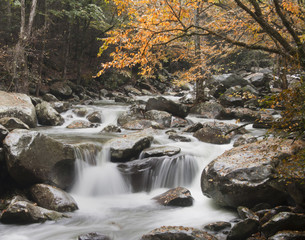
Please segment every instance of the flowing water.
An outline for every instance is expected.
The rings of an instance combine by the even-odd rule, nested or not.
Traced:
[[[141,191],[135,192],[128,178],[120,173],[117,164],[109,162],[109,152],[107,148],[107,141],[118,135],[128,134],[130,130],[117,134],[101,134],[100,131],[109,124],[115,124],[119,114],[127,110],[128,106],[116,105],[111,102],[89,107],[102,113],[103,123],[99,128],[71,130],[64,128],[73,120],[78,119],[72,111],[64,112],[66,123],[62,127],[42,128],[38,130],[63,141],[75,145],[75,153],[77,157],[77,179],[70,193],[78,204],[79,210],[69,214],[70,218],[38,224],[33,224],[24,226],[10,225],[0,225],[0,240],[76,240],[78,235],[93,232],[100,232],[116,240],[139,240],[143,234],[162,226],[182,226],[199,228],[206,224],[217,221],[228,221],[235,217],[235,213],[214,205],[212,200],[202,195],[200,188],[200,177],[202,170],[208,163],[226,150],[232,148],[232,144],[222,145],[217,145],[200,142],[189,134],[184,134],[191,138],[192,142],[176,142],[169,140],[164,131],[160,131],[154,137],[153,146],[175,146],[181,148],[181,154],[174,160],[168,158],[156,165],[153,171],[142,172]],[[184,208],[170,207],[161,206],[152,200],[153,197],[166,191],[171,187],[183,186],[190,190],[195,200],[193,206]],[[188,117],[194,121],[206,121],[193,117]],[[252,134],[259,134],[259,131]]]

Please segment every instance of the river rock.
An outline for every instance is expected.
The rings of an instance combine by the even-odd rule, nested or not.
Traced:
[[[102,121],[102,117],[100,113],[96,111],[95,111],[91,113],[86,117],[88,121],[90,121],[92,123],[101,123]]]
[[[152,120],[158,123],[165,128],[167,128],[171,126],[171,122],[172,116],[171,114],[165,111],[154,110],[150,110],[145,113],[145,118],[151,120]]]
[[[183,129],[183,132],[195,132],[202,128],[203,127],[202,123],[198,123],[200,122],[196,123],[195,123],[191,125],[186,127],[186,128]]]
[[[36,184],[30,188],[30,191],[33,201],[37,203],[39,206],[47,209],[56,211],[61,212],[71,212],[77,210],[78,208],[77,204],[71,195],[70,195],[66,192],[56,187],[45,184]]]
[[[221,221],[219,222],[211,223],[204,226],[203,228],[206,230],[213,232],[217,232],[227,229],[231,228],[231,223],[229,222],[225,222]]]
[[[162,227],[155,229],[149,233],[145,235],[142,236],[141,240],[171,240],[169,239],[178,240],[218,240],[215,237],[201,230],[193,228],[180,226],[162,226]]]
[[[242,122],[253,122],[259,119],[260,119],[260,112],[246,108],[236,107],[238,108],[226,108],[222,111],[220,115],[215,118],[218,119],[226,119],[228,120],[233,119],[237,119],[241,121]]]
[[[91,123],[87,121],[83,120],[75,120],[67,126],[66,127],[66,128],[73,129],[91,128],[95,126]]]
[[[230,74],[212,75],[210,80],[208,82],[212,85],[222,85],[227,89],[233,86],[239,86],[243,87],[251,84],[248,80],[240,76],[235,74],[229,73]]]
[[[184,118],[188,115],[189,111],[188,107],[182,104],[176,103],[174,101],[166,99],[167,98],[161,97],[157,97],[159,98],[150,98],[147,102],[146,107],[146,111],[153,110],[165,111],[175,116],[179,117]]]
[[[50,90],[53,95],[60,99],[67,99],[71,97],[72,95],[72,90],[68,84],[63,82],[59,82],[59,81],[50,86]]]
[[[4,127],[10,131],[14,130],[15,129],[29,129],[29,126],[27,125],[19,119],[18,118],[10,117],[5,117],[0,119],[0,124],[4,126]]]
[[[44,101],[41,103],[36,105],[36,110],[38,121],[40,124],[50,126],[58,126],[63,124],[64,123],[64,119],[63,118],[50,104],[50,103]]]
[[[144,117],[145,107],[140,105],[141,106],[133,105],[125,112],[120,115],[117,121],[117,123],[121,126],[123,126],[129,122],[135,120],[144,119]]]
[[[163,146],[159,147],[154,147],[146,149],[142,151],[141,156],[143,158],[153,157],[166,156],[172,156],[177,154],[180,153],[181,149],[179,147],[169,146]]]
[[[262,231],[265,235],[265,236],[269,237],[273,235],[279,231],[287,230],[304,231],[305,231],[305,215],[303,214],[299,214],[288,212],[281,212],[273,217],[271,220],[266,223],[262,225]]]
[[[111,159],[112,162],[124,162],[129,161],[133,158],[137,158],[142,150],[146,148],[150,147],[153,138],[154,137],[150,136],[128,135],[130,136],[125,136],[118,138],[113,139],[109,141],[109,144]]]
[[[259,221],[251,218],[247,218],[247,219],[241,221],[235,224],[230,231],[227,237],[227,240],[237,240],[246,239],[259,230]]]
[[[164,193],[157,196],[152,199],[156,200],[159,204],[166,206],[178,206],[183,207],[192,206],[194,200],[189,190],[183,187],[176,187],[178,188],[171,189]]]
[[[185,126],[189,125],[189,121],[185,119],[173,116],[171,120],[171,123],[170,127],[173,128],[178,128],[187,127]]]
[[[58,99],[53,95],[49,93],[47,93],[43,96],[43,100],[47,102],[58,102]]]
[[[134,95],[138,95],[138,96],[142,95],[141,91],[139,91],[139,90],[135,88],[130,85],[128,85],[124,87],[124,89],[128,96],[130,94]]]
[[[101,233],[95,232],[91,232],[93,233],[89,233],[78,236],[78,240],[109,240],[111,239],[107,236]]]
[[[221,95],[219,99],[222,106],[227,107],[243,107],[245,101],[240,93],[239,93],[241,89],[240,87],[230,87],[226,92]]]
[[[272,79],[272,77],[268,74],[262,73],[256,72],[258,73],[255,73],[248,75],[245,79],[250,81],[254,86],[258,88],[266,91],[270,91],[270,83]]]
[[[11,224],[26,224],[39,223],[44,222],[48,220],[57,220],[61,218],[66,217],[64,214],[54,211],[52,211],[39,207],[34,204],[27,201],[15,201],[17,202],[12,202],[2,213],[1,217],[1,221],[2,223]]]
[[[190,111],[191,114],[199,115],[200,117],[212,119],[218,118],[223,111],[224,111],[224,107],[220,104],[214,101],[211,101],[207,102],[202,102],[192,107]]]
[[[103,132],[108,133],[114,132],[118,133],[122,131],[121,130],[118,126],[114,125],[109,125],[104,128],[102,128],[104,129],[100,132],[105,133]]]
[[[181,135],[175,134],[170,134],[169,136],[169,140],[170,139],[176,142],[191,142],[191,139],[187,137]]]
[[[249,208],[240,206],[240,207],[237,208],[238,213],[241,218],[244,219],[250,218],[255,220],[258,221],[259,221],[259,217],[251,210]]]
[[[2,143],[5,138],[8,134],[9,133],[8,129],[7,129],[2,125],[0,123],[0,148],[2,145]]]
[[[264,202],[272,204],[278,204],[288,198],[286,194],[281,192],[270,186],[271,179],[276,166],[282,158],[286,157],[295,152],[296,143],[292,145],[292,140],[282,140],[272,139],[263,140],[253,143],[240,146],[227,151],[206,166],[202,173],[201,180],[201,186],[203,194],[214,199],[219,205],[234,207],[242,206],[251,207],[259,203]]]
[[[52,138],[38,132],[34,132],[23,130],[14,130],[4,139],[4,147],[6,151],[6,161],[9,173],[16,182],[23,186],[28,186],[37,183],[49,182],[53,185],[56,185],[63,189],[70,187],[74,179],[74,164],[75,160],[74,151],[70,145],[64,144]]]
[[[241,146],[242,145],[252,143],[257,141],[258,139],[255,137],[249,134],[245,134],[237,138],[234,142],[233,147]]]
[[[70,107],[70,103],[68,102],[59,101],[55,102],[52,102],[50,103],[53,108],[59,113],[61,113],[67,111]]]
[[[300,240],[305,239],[305,231],[279,231],[274,235],[268,238],[268,240]]]
[[[258,119],[253,123],[253,128],[261,128],[270,129],[272,126],[275,120],[275,118],[270,114],[266,113],[262,113]]]
[[[18,93],[9,93],[2,91],[0,91],[0,118],[7,117],[14,117],[19,119],[26,124],[31,128],[36,127],[37,123],[35,108],[31,101],[30,97],[24,94]]]
[[[85,117],[88,113],[90,109],[89,109],[85,107],[82,107],[74,109],[71,111],[74,113],[79,117]]]
[[[141,130],[149,128],[154,128],[158,129],[163,127],[164,126],[160,126],[157,122],[145,119],[141,119],[139,120],[134,120],[127,123],[122,126],[124,129],[131,130]]]

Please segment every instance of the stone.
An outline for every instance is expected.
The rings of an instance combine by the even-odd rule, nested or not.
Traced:
[[[139,106],[133,105],[125,112],[120,115],[117,121],[117,123],[121,126],[123,126],[129,122],[136,120],[143,119],[144,119],[144,115],[145,109],[141,105]]]
[[[220,104],[214,101],[210,101],[208,102],[202,102],[197,104],[191,108],[190,113],[192,114],[199,115],[200,117],[212,119],[218,118],[223,111],[224,111],[224,107]]]
[[[217,222],[205,225],[203,228],[206,230],[214,232],[218,232],[223,230],[231,228],[231,223],[229,222],[224,222],[220,221],[222,222]]]
[[[241,218],[244,219],[250,218],[255,220],[258,221],[259,221],[259,217],[251,210],[249,208],[240,206],[240,207],[237,208],[238,213]]]
[[[218,240],[215,237],[201,230],[193,228],[180,226],[162,226],[162,227],[155,229],[149,233],[142,236],[141,240],[171,240],[169,239],[178,240]]]
[[[191,142],[191,139],[187,137],[181,135],[175,134],[170,134],[169,136],[169,140],[170,139],[176,142]]]
[[[35,202],[41,207],[51,210],[57,211],[60,212],[71,212],[77,210],[78,208],[77,204],[71,195],[70,195],[66,192],[56,187],[45,184],[34,184],[30,189],[30,193],[33,200]]]
[[[58,102],[58,99],[53,95],[49,93],[47,93],[43,96],[43,100],[47,102]]]
[[[189,124],[188,120],[181,118],[173,116],[171,120],[171,122],[170,127],[173,128],[177,128],[186,127],[188,124],[189,126]]]
[[[245,134],[237,138],[234,142],[233,147],[237,147],[242,145],[256,142],[258,139],[255,137],[249,134]]]
[[[238,108],[226,108],[220,115],[215,118],[218,119],[226,119],[228,120],[233,119],[237,119],[242,122],[254,122],[259,119],[260,119],[260,112],[246,108],[236,107]]]
[[[147,102],[146,107],[146,111],[153,110],[165,111],[175,116],[179,117],[184,118],[188,115],[189,111],[188,107],[182,104],[176,103],[174,101],[166,99],[167,98],[161,97],[157,97],[159,98],[150,98]]]
[[[87,121],[83,120],[75,120],[67,126],[66,127],[66,128],[73,129],[91,128],[95,126],[91,123]]]
[[[246,239],[259,230],[259,221],[251,218],[247,218],[247,219],[241,221],[235,224],[230,231],[227,237],[227,240],[237,240]]]
[[[124,129],[131,130],[141,130],[149,128],[163,128],[156,122],[151,120],[141,119],[139,120],[133,120],[127,123],[122,126]]]
[[[52,102],[50,103],[53,108],[59,113],[61,113],[67,111],[70,107],[70,103],[68,102],[59,101],[55,102]]]
[[[60,81],[56,82],[50,86],[50,92],[56,97],[60,99],[67,99],[71,97],[72,95],[72,90],[68,84],[63,82],[58,82]]]
[[[96,232],[92,232],[92,233],[83,234],[79,236],[78,235],[78,240],[109,240],[111,239],[107,236],[101,233]]]
[[[128,94],[137,95],[139,96],[142,95],[141,91],[139,91],[139,90],[135,88],[130,85],[128,85],[124,87],[124,89],[127,94],[128,96]]]
[[[198,123],[200,122],[196,123],[195,123],[183,129],[183,132],[195,132],[202,128],[203,127],[202,123]]]
[[[242,206],[251,207],[259,203],[279,204],[287,199],[287,194],[275,189],[270,185],[275,168],[280,160],[294,153],[295,149],[298,145],[297,143],[292,144],[292,140],[283,140],[270,138],[270,139],[258,141],[257,142],[236,147],[222,154],[206,166],[202,173],[201,180],[201,186],[203,194],[214,199],[219,205],[234,207]]]
[[[30,97],[24,94],[18,93],[9,93],[2,91],[0,91],[0,118],[7,117],[12,117],[17,118],[19,119],[30,127],[32,128],[36,127],[37,123],[36,113],[34,105],[33,105]]]
[[[171,114],[165,111],[154,110],[150,110],[146,112],[145,113],[145,118],[151,120],[155,121],[156,122],[165,128],[167,128],[171,126],[171,122],[172,116]]]
[[[12,117],[5,117],[0,119],[0,124],[8,130],[11,131],[15,129],[29,129],[29,126],[22,122],[20,119]]]
[[[64,123],[64,119],[63,118],[50,104],[50,103],[44,101],[44,102],[41,103],[36,105],[36,110],[38,121],[41,125],[54,126],[58,126],[63,124]]]
[[[173,156],[181,152],[181,148],[172,146],[163,146],[159,147],[154,147],[146,149],[142,151],[141,156],[143,158],[153,157],[166,156]]]
[[[107,132],[105,133],[118,132],[116,133],[121,132],[121,129],[115,125],[109,125],[107,126],[101,131],[102,133]]]
[[[189,190],[185,188],[181,187],[176,187],[178,188],[171,189],[164,193],[157,196],[152,199],[156,200],[159,204],[166,206],[176,206],[185,207],[192,206],[194,200]]]
[[[279,231],[274,235],[268,238],[268,240],[300,240],[305,239],[305,231]]]
[[[86,117],[88,121],[90,121],[92,123],[101,123],[102,121],[102,117],[100,113],[96,111],[95,111],[91,113]]]
[[[4,141],[4,147],[6,151],[6,162],[9,173],[16,182],[22,186],[29,186],[36,183],[48,182],[61,188],[65,189],[71,186],[74,180],[75,170],[74,164],[75,160],[74,150],[70,145],[64,144],[52,138],[38,132],[33,132],[25,130],[14,130],[8,134]]]
[[[73,113],[74,113],[79,117],[85,117],[88,113],[90,109],[89,109],[85,107],[83,107],[79,108],[73,109]]]

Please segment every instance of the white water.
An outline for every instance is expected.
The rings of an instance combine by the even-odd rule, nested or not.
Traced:
[[[78,204],[80,210],[68,214],[72,217],[54,222],[50,221],[42,224],[33,224],[25,226],[9,225],[0,225],[0,240],[76,240],[78,235],[96,231],[107,235],[116,240],[138,240],[144,234],[156,228],[164,225],[194,227],[200,228],[202,225],[217,221],[228,221],[235,217],[234,213],[218,207],[201,193],[200,184],[200,175],[203,168],[212,160],[226,150],[231,148],[232,144],[222,145],[216,145],[199,142],[189,134],[185,134],[191,138],[192,142],[172,142],[164,132],[160,130],[160,134],[154,136],[154,146],[167,145],[180,147],[183,154],[190,154],[195,158],[191,161],[187,160],[173,166],[169,163],[163,165],[154,172],[154,178],[151,182],[150,192],[132,193],[127,180],[122,177],[115,164],[109,162],[106,148],[96,153],[88,152],[84,149],[78,150],[78,178],[71,193]],[[190,191],[195,200],[193,206],[184,208],[164,207],[159,205],[151,199],[155,196],[168,190],[162,186],[166,185],[164,178],[174,167],[177,171],[177,176],[193,175],[193,180],[181,180],[181,176],[173,180],[175,173],[171,179],[171,185],[179,186],[185,184]],[[51,129],[42,129],[45,133],[53,135],[68,135],[77,140],[86,139],[97,133],[108,124],[115,124],[119,113],[125,110],[126,106],[93,107],[103,113],[103,126],[93,129],[67,130],[62,127],[55,127]],[[193,160],[196,164],[189,167]],[[72,113],[64,113],[66,117]],[[99,143],[95,143],[99,146],[104,146]],[[83,160],[91,162],[86,164]]]

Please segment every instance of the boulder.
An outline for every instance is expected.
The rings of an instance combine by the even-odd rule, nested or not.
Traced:
[[[2,125],[0,123],[0,148],[2,145],[2,143],[5,138],[8,134],[9,133],[8,129],[7,129]]]
[[[169,136],[169,140],[170,139],[176,142],[191,142],[191,139],[187,137],[181,135],[175,134],[170,134]]]
[[[238,129],[238,125],[233,124],[229,124],[221,122],[207,122],[202,125],[202,128],[195,132],[193,135],[195,137],[201,141],[204,142],[216,144],[227,144],[231,142],[232,137],[236,135],[237,134],[241,134],[246,132],[245,128]],[[235,129],[237,129],[236,131],[231,131]]]
[[[101,123],[102,121],[102,117],[100,113],[96,111],[95,111],[91,113],[86,117],[88,121],[90,121],[92,123]]]
[[[259,230],[259,221],[251,218],[247,218],[247,219],[241,221],[235,224],[230,231],[227,237],[227,240],[237,240],[246,239]]]
[[[251,210],[249,208],[240,206],[240,207],[237,208],[238,213],[241,218],[244,219],[250,218],[255,220],[258,221],[259,221],[259,217]]]
[[[219,205],[234,207],[242,206],[251,207],[259,203],[264,202],[272,204],[279,204],[287,199],[287,194],[281,192],[270,186],[275,166],[279,163],[280,159],[287,157],[294,153],[299,144],[290,140],[282,140],[270,138],[272,139],[263,140],[253,143],[240,146],[227,151],[206,166],[202,173],[201,180],[201,186],[203,194],[214,199]]]
[[[189,126],[189,124],[188,120],[181,118],[173,116],[171,120],[171,122],[170,127],[173,128],[177,128],[186,127],[188,124]]]
[[[88,113],[90,109],[89,109],[85,107],[82,107],[74,109],[71,111],[74,113],[79,117],[85,117]]]
[[[6,128],[7,130],[11,131],[15,129],[29,129],[29,126],[22,122],[20,119],[12,117],[5,117],[0,119],[0,124]]]
[[[131,121],[135,120],[144,119],[144,114],[145,110],[144,107],[140,106],[133,105],[135,106],[131,106],[127,111],[120,115],[117,121],[120,126],[122,126]]]
[[[200,122],[196,123],[195,123],[183,129],[183,132],[195,132],[202,128],[203,127],[202,123],[198,123]]]
[[[95,127],[95,125],[87,121],[83,120],[75,120],[67,126],[66,127],[66,128],[73,129],[91,128]]]
[[[36,184],[30,188],[30,193],[33,200],[35,202],[41,207],[51,210],[57,211],[60,212],[71,212],[77,210],[78,208],[77,204],[73,198],[66,192],[56,187],[45,184]]]
[[[211,101],[207,102],[202,102],[192,107],[190,111],[191,114],[199,115],[200,117],[212,119],[218,118],[219,115],[224,111],[224,107],[220,104],[214,101]]]
[[[0,118],[7,117],[14,117],[19,119],[30,127],[32,128],[36,127],[37,123],[37,121],[35,109],[34,105],[33,105],[30,97],[24,94],[16,93],[9,93],[2,91],[0,91]]]
[[[192,206],[194,200],[189,190],[183,187],[176,187],[178,188],[171,189],[164,193],[153,198],[155,200],[160,204],[166,206],[178,206],[183,207]]]
[[[236,87],[232,87],[230,88],[218,98],[222,106],[227,107],[243,107],[244,105],[245,100],[240,92],[241,90],[242,89],[238,86]]]
[[[68,110],[70,106],[70,103],[68,102],[56,101],[58,102],[52,102],[50,103],[53,108],[59,113],[60,113],[64,112]]]
[[[109,240],[111,239],[107,236],[101,233],[96,232],[92,232],[92,233],[83,234],[79,236],[78,235],[78,240]]]
[[[117,132],[115,133],[121,132],[121,129],[115,125],[109,125],[104,128],[103,129],[101,132],[102,133],[106,133]]]
[[[135,88],[130,85],[128,85],[124,87],[124,89],[128,96],[130,94],[134,95],[138,95],[138,96],[142,95],[141,91],[139,91],[139,90]]]
[[[161,97],[157,97],[159,98],[150,98],[147,102],[146,107],[146,111],[153,110],[165,111],[175,116],[179,117],[184,118],[188,115],[189,111],[188,107],[182,104],[176,103],[174,101],[166,99],[167,98]]]
[[[50,103],[44,101],[41,103],[36,105],[36,110],[38,121],[40,124],[50,126],[58,126],[63,124],[64,123],[64,119],[63,118],[50,104]]]
[[[143,158],[153,157],[166,156],[172,156],[177,154],[180,153],[181,149],[179,147],[169,146],[163,146],[159,147],[154,147],[146,149],[142,151],[141,156]]]
[[[268,240],[300,240],[305,239],[305,231],[279,231],[274,235],[268,238]]]
[[[241,136],[234,141],[233,147],[237,147],[242,145],[252,143],[257,141],[258,139],[255,137],[249,134],[245,134]]]
[[[171,114],[165,111],[154,110],[150,110],[145,113],[145,118],[151,120],[152,120],[158,123],[165,128],[167,128],[171,126],[171,122],[172,116]]]
[[[58,99],[53,95],[49,93],[47,93],[43,96],[43,100],[47,102],[58,102]]]
[[[227,229],[230,229],[231,227],[231,223],[229,222],[225,222],[221,221],[219,222],[211,223],[204,226],[203,229],[208,230],[206,231],[217,232]]]
[[[241,121],[242,122],[254,122],[258,119],[260,119],[260,112],[246,108],[236,107],[238,108],[228,108],[224,109],[221,114],[216,117],[216,119],[237,119]]]
[[[113,139],[108,142],[110,151],[111,159],[112,162],[124,162],[129,161],[133,158],[137,158],[143,149],[150,147],[153,138],[152,136],[130,135],[129,136],[125,136],[118,138]]]
[[[60,99],[67,99],[71,97],[72,95],[72,90],[68,84],[63,82],[56,82],[50,86],[50,92],[56,97]]]
[[[55,211],[48,210],[44,208],[39,207],[34,204],[27,201],[13,201],[2,213],[1,218],[1,222],[7,224],[26,224],[39,223],[44,222],[48,220],[57,220],[61,218],[66,217],[67,216],[63,214]]]
[[[16,182],[23,186],[28,186],[37,183],[49,182],[53,185],[56,185],[63,189],[70,187],[74,179],[74,164],[75,160],[74,151],[70,145],[64,144],[52,138],[38,132],[34,132],[23,130],[14,130],[4,139],[4,147],[6,151],[6,162],[9,173]]]
[[[124,129],[131,130],[141,130],[149,128],[154,128],[158,129],[159,128],[163,128],[156,122],[151,120],[141,119],[139,120],[134,120],[127,123],[122,126]]]
[[[272,77],[268,74],[258,72],[256,73],[255,73],[248,75],[245,79],[250,81],[254,86],[260,89],[268,91],[269,90],[270,92],[270,83],[272,79]]]
[[[162,226],[162,227],[155,229],[149,233],[145,235],[142,236],[141,240],[171,240],[169,239],[178,240],[218,240],[215,237],[201,230],[193,228],[180,226]]]
[[[251,84],[248,80],[240,76],[235,74],[229,73],[230,74],[212,75],[212,76],[210,80],[208,82],[212,85],[216,86],[221,84],[222,85],[223,85],[225,89],[236,86],[240,86],[243,87]]]

